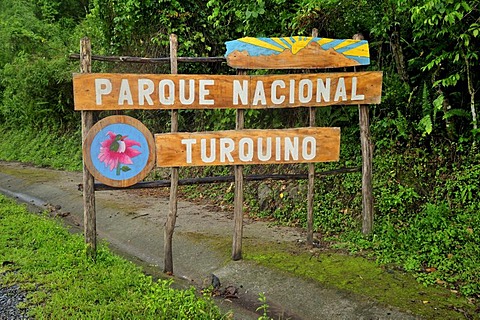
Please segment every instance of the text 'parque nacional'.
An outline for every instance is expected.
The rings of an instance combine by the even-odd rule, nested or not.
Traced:
[[[157,109],[195,109],[218,108],[245,108],[249,109],[272,108],[358,104],[371,104],[380,103],[382,72],[359,72],[352,73],[295,74],[291,75],[248,76],[196,75],[144,75],[122,74],[75,74],[74,79],[75,110]]]

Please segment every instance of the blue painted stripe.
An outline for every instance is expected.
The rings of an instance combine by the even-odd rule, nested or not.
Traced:
[[[336,50],[337,52],[342,53],[346,51],[350,50],[365,44],[368,42],[366,41],[360,41],[362,42],[353,43],[349,45]]]
[[[238,41],[238,42],[229,47],[227,43],[227,51],[225,55],[226,56],[227,56],[232,52],[236,50],[239,51],[247,51],[250,56],[269,55],[276,55],[282,52],[275,51],[267,48],[263,48],[258,46],[243,42]]]
[[[322,48],[325,50],[327,50],[336,46],[346,40],[342,39],[337,39],[335,40],[330,42],[326,44],[322,45]]]
[[[345,55],[345,57],[346,57],[353,60],[357,61],[360,65],[369,65],[370,63],[370,58],[365,57],[353,56]]]
[[[290,48],[291,46],[286,40],[285,38],[280,38],[283,43],[288,47]]]

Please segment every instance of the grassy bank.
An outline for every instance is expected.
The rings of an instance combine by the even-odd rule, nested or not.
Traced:
[[[45,216],[29,213],[25,208],[0,195],[0,286],[20,285],[21,289],[27,292],[27,300],[20,307],[28,311],[29,316],[40,319],[224,319],[229,317],[221,313],[209,297],[198,297],[194,288],[184,291],[173,289],[171,280],[155,280],[143,274],[141,269],[133,264],[111,253],[105,245],[98,247],[97,262],[90,261],[86,258],[83,238],[79,235],[72,235],[59,223]]]
[[[0,160],[9,161],[16,161],[35,164],[37,166],[42,166],[71,171],[82,170],[81,134],[80,130],[65,132],[57,128],[53,128],[38,130],[30,127],[14,129],[0,126]]]

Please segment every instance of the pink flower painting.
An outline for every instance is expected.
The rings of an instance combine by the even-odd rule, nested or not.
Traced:
[[[132,169],[126,165],[133,164],[132,158],[134,158],[142,153],[138,150],[133,148],[133,146],[142,146],[139,142],[129,139],[125,136],[109,131],[106,135],[110,137],[102,142],[98,159],[106,164],[104,165],[111,170],[116,169],[116,175],[120,175],[121,172],[126,172]]]

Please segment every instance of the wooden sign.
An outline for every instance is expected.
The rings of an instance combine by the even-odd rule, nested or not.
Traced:
[[[231,108],[252,109],[339,105],[376,104],[381,103],[382,72],[346,72],[342,73],[268,75],[156,75],[134,74],[75,74],[73,78],[75,106],[75,110],[111,110],[134,109],[192,109]]]
[[[134,184],[144,179],[154,166],[155,158],[155,143],[152,135],[146,127],[139,121],[133,118],[126,116],[110,116],[99,121],[90,129],[85,139],[83,146],[83,157],[86,166],[94,178],[107,185],[115,187],[126,187]]]
[[[340,128],[301,128],[278,130],[258,130],[222,131],[195,133],[177,133],[155,134],[157,156],[157,166],[162,167],[195,166],[230,165],[297,163],[317,162],[338,161],[340,144]]]
[[[370,64],[368,41],[363,40],[341,39],[333,39],[325,38],[293,36],[295,37],[273,38],[259,38],[247,37],[232,41],[226,42],[227,52],[226,51],[227,64],[232,67],[246,69],[279,69],[332,68],[365,65]]]

